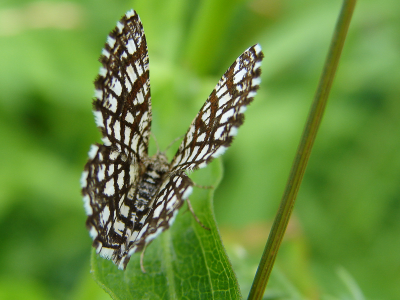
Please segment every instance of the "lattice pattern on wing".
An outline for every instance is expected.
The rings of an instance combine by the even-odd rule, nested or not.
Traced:
[[[103,145],[93,145],[81,179],[84,206],[88,216],[86,224],[98,254],[105,258],[110,259],[121,269],[125,269],[132,254],[141,250],[162,232],[172,225],[179,209],[192,192],[193,183],[184,172],[203,167],[214,158],[222,154],[230,144],[244,118],[243,114],[248,104],[252,101],[260,82],[260,66],[263,55],[259,45],[252,46],[242,54],[225,73],[190,126],[171,164],[169,164],[165,153],[160,153],[148,158],[148,144],[151,122],[151,108],[147,45],[142,25],[136,12],[130,10],[118,23],[109,36],[100,60],[103,65],[95,82],[94,112],[96,123],[103,135]]]
[[[121,246],[132,233],[133,229],[133,225],[136,221],[136,215],[135,213],[137,209],[132,200],[131,190],[135,189],[132,179],[138,177],[139,170],[127,161],[127,156],[123,153],[113,150],[109,147],[102,145],[93,145],[89,153],[89,160],[85,167],[81,180],[82,190],[85,210],[88,216],[86,225],[93,240],[93,245],[98,253],[105,258],[110,259],[120,254]]]
[[[172,162],[172,171],[183,170],[192,170],[205,167],[212,159],[223,154],[230,145],[240,126],[244,120],[244,112],[247,106],[253,99],[260,84],[261,62],[263,55],[261,51],[261,47],[257,44],[246,50],[231,66],[222,77],[217,85],[214,89],[190,126]]]
[[[185,173],[169,176],[165,179],[157,195],[154,199],[154,202],[150,205],[151,209],[143,222],[143,225],[140,230],[130,237],[127,242],[128,253],[123,253],[117,258],[113,260],[118,266],[119,269],[125,269],[131,255],[142,250],[145,245],[149,243],[154,239],[162,232],[167,229],[173,224],[179,209],[183,204],[184,201],[189,197],[193,190],[193,183]]]
[[[119,151],[123,151],[130,157],[135,156],[138,161],[148,150],[148,141],[151,123],[151,112],[150,89],[147,46],[142,24],[136,12],[131,10],[118,22],[116,27],[109,35],[100,59],[102,66],[95,81],[95,89],[94,112],[96,123],[103,135],[102,142],[107,146],[112,146]]]

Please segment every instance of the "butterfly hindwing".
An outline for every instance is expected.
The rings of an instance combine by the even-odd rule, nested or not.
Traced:
[[[150,206],[151,208],[148,215],[144,220],[142,228],[137,234],[134,240],[128,245],[129,251],[122,259],[119,263],[119,269],[125,269],[128,262],[133,253],[142,251],[145,245],[149,243],[161,233],[167,229],[173,224],[179,209],[192,192],[193,190],[193,183],[187,175],[183,173],[180,174],[168,176],[161,186],[157,195],[154,199],[154,201]]]
[[[135,209],[134,205],[127,198],[132,186],[132,178],[136,178],[138,175],[134,169],[127,161],[127,157],[124,153],[112,150],[111,148],[103,145],[93,145],[89,153],[89,160],[82,175],[81,182],[84,199],[84,205],[88,216],[86,225],[93,240],[93,245],[101,256],[110,259],[120,256],[120,245],[124,243],[132,228],[133,221],[131,217]]]

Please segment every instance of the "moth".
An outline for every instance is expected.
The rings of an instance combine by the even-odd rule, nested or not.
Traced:
[[[102,144],[93,144],[88,154],[89,158],[81,177],[82,194],[87,217],[86,225],[97,253],[104,258],[110,259],[121,269],[125,269],[132,254],[140,251],[161,233],[172,225],[180,208],[192,192],[194,184],[186,172],[205,167],[208,163],[226,151],[244,120],[244,113],[248,104],[252,101],[260,84],[261,64],[263,54],[258,44],[249,48],[235,60],[219,81],[189,127],[173,159],[169,162],[164,152],[159,152],[153,156],[148,157],[148,148],[152,117],[149,72],[149,60],[146,39],[140,19],[135,11],[131,10],[125,14],[108,37],[100,59],[102,66],[95,81],[95,96],[93,102],[93,111],[96,123],[102,134]]]

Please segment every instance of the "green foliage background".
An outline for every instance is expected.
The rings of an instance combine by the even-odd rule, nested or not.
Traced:
[[[215,211],[224,243],[237,275],[244,297],[248,291],[281,196],[329,44],[341,1],[226,0],[60,1],[45,2],[4,0],[0,6],[0,299],[110,299],[96,284],[89,274],[91,242],[84,225],[85,217],[80,194],[79,179],[90,145],[100,139],[91,114],[92,83],[100,65],[97,61],[107,35],[121,16],[130,8],[137,10],[143,22],[149,47],[153,110],[153,130],[162,148],[184,132],[226,68],[249,46],[260,42],[265,55],[261,88],[257,97],[246,113],[246,121],[233,145],[223,158],[224,177],[214,197]],[[358,3],[325,116],[315,145],[293,215],[267,290],[267,296],[292,298],[359,299],[360,293],[370,299],[394,299],[400,297],[400,138],[400,18],[400,2],[393,0],[365,0]]]

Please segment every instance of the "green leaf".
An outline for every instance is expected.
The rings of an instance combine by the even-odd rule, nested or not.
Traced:
[[[241,299],[238,283],[220,239],[220,235],[216,225],[213,210],[213,189],[196,188],[190,199],[195,212],[202,223],[211,229],[207,230],[199,225],[187,208],[187,203],[182,207],[173,226],[158,237],[147,247],[144,258],[144,266],[147,273],[142,273],[140,266],[140,254],[136,253],[131,258],[125,271],[118,270],[113,263],[98,256],[93,249],[92,258],[92,273],[98,284],[115,299]],[[222,171],[221,162],[217,160],[204,169],[196,172],[191,177],[198,184],[211,184],[215,187],[221,179]]]

